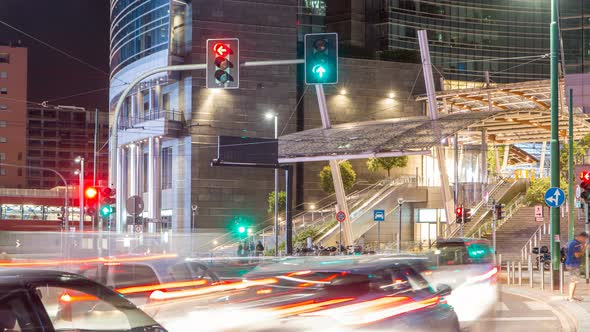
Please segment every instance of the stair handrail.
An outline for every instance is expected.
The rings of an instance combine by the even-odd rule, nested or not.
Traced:
[[[519,210],[522,205],[525,195],[522,193],[520,193],[515,197],[506,205],[506,209],[507,213],[504,218],[498,221],[496,227],[497,229],[506,222]],[[478,237],[481,238],[482,234],[485,234],[486,230],[492,228],[492,220],[489,220],[472,232],[468,232],[472,236],[478,233]]]
[[[532,253],[533,246],[534,247],[538,247],[542,239],[542,235],[547,235],[548,230],[547,223],[543,222],[543,224],[538,227],[537,228],[533,234],[521,249],[521,261],[525,261],[525,257],[528,257],[527,250],[527,246],[528,248],[528,253]]]

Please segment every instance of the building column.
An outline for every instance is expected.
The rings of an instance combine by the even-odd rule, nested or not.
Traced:
[[[148,90],[149,106],[149,113],[153,113],[154,111],[154,88],[150,86]]]
[[[120,174],[117,178],[117,187],[116,189],[120,191],[116,197],[115,228],[116,232],[120,233],[126,231],[126,218],[125,201],[128,196],[127,189],[127,172],[128,170],[126,149],[123,147],[118,147],[117,150],[118,157],[117,160],[117,174]]]
[[[142,197],[143,189],[143,177],[146,175],[142,173],[144,169],[143,162],[143,145],[141,142],[137,142],[135,150],[136,154],[136,167],[135,171],[137,175],[136,176],[136,184],[135,191],[136,195]]]
[[[510,145],[508,144],[506,144],[505,147],[503,159],[502,168],[503,170],[507,167],[508,163],[509,155]]]
[[[129,196],[133,196],[137,195],[137,184],[138,180],[137,165],[137,154],[136,152],[138,148],[136,144],[130,144],[128,149],[129,167],[129,174],[128,172],[129,179],[128,184],[129,184],[128,188]]]
[[[131,127],[135,125],[138,121],[137,120],[137,96],[135,95],[130,95],[129,98],[130,100],[128,113],[129,119],[129,124]]]
[[[480,174],[482,186],[482,192],[485,191],[485,185],[487,182],[487,168],[488,170],[487,155],[488,148],[487,139],[487,130],[483,128],[481,135],[481,172]]]
[[[149,161],[148,170],[148,200],[149,218],[159,221],[161,214],[161,192],[160,188],[161,180],[160,162],[161,163],[160,139],[156,137],[150,137],[148,144]]]

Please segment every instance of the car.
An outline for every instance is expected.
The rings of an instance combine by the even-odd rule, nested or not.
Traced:
[[[81,276],[66,272],[39,270],[15,269],[2,269],[0,273],[0,331],[111,331],[148,332],[167,332],[163,327],[119,294],[95,282]],[[89,310],[74,314],[69,310],[76,305],[75,298],[82,299],[92,299],[95,305]]]
[[[158,293],[156,300],[145,307],[146,312],[154,312],[153,317],[169,330],[180,331],[190,331],[190,327],[198,322],[201,331],[224,331],[245,329],[249,331],[347,331],[351,330],[390,331],[459,331],[459,322],[453,309],[444,299],[452,290],[445,285],[432,286],[413,268],[413,264],[424,259],[415,257],[347,256],[342,257],[298,257],[286,258],[274,264],[263,264],[246,274],[241,283],[220,285],[194,291],[184,290]]]
[[[436,250],[429,255],[430,259],[429,267],[421,271],[425,278],[434,283],[443,283],[452,287],[452,293],[447,297],[447,301],[455,308],[462,327],[467,328],[475,321],[486,315],[494,312],[494,308],[500,297],[500,287],[498,281],[498,269],[495,263],[494,249],[486,239],[461,238],[439,239],[436,244]]]
[[[124,259],[111,259],[101,262],[79,265],[77,273],[102,284],[124,295],[136,305],[141,306],[147,303],[149,296],[153,291],[158,290],[185,288],[191,288],[209,285],[219,282],[220,278],[204,264],[178,257],[169,257],[153,259],[146,259],[142,256],[135,259],[128,257]]]

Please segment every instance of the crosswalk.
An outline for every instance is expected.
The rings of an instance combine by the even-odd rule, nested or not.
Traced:
[[[499,302],[496,306],[496,311],[499,312],[511,311],[510,305],[514,309],[532,311],[551,311],[551,307],[545,303],[534,301],[524,301],[519,303],[511,302],[507,302],[510,304],[508,305],[503,302]]]

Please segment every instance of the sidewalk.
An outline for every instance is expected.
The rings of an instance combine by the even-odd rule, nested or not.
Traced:
[[[567,296],[569,275],[565,273],[564,295],[559,290],[555,291],[550,290],[549,280],[547,280],[545,290],[541,290],[538,276],[532,289],[529,285],[527,276],[526,283],[523,277],[522,287],[517,284],[506,284],[506,275],[504,271],[502,274],[502,291],[508,293],[526,297],[542,302],[546,303],[554,309],[554,313],[558,316],[565,331],[590,332],[590,284],[586,284],[585,279],[581,279],[577,286],[576,293],[577,297],[583,298],[582,302],[567,302]]]

